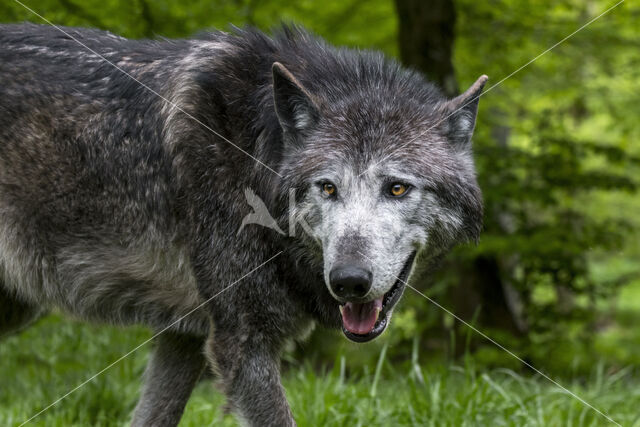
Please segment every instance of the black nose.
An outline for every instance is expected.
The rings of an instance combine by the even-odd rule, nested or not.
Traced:
[[[335,295],[343,299],[358,298],[364,297],[368,292],[371,286],[372,273],[362,268],[354,266],[340,266],[332,269],[329,276],[331,288]]]

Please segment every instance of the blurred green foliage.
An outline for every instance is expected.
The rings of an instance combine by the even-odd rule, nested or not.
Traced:
[[[638,5],[623,4],[551,50],[547,50],[615,3],[606,1],[495,1],[481,2],[457,1],[458,15],[455,63],[461,80],[470,82],[479,74],[488,73],[499,86],[490,86],[481,101],[481,112],[474,143],[480,181],[486,204],[485,229],[478,247],[462,248],[455,253],[450,266],[485,258],[495,260],[501,283],[515,292],[515,301],[522,310],[520,318],[526,325],[526,339],[514,340],[507,336],[502,338],[525,356],[546,365],[553,353],[559,369],[576,353],[588,354],[593,348],[596,333],[611,324],[611,313],[597,308],[613,302],[620,287],[640,278],[638,235],[640,199],[636,193],[640,169],[640,129],[637,119],[640,84],[640,29],[637,25]],[[465,279],[448,270],[443,278],[455,283]]]
[[[640,6],[628,1],[545,54],[548,49],[614,4],[603,0],[486,1],[456,0],[457,18],[454,62],[460,87],[466,87],[483,73],[492,77],[482,101],[474,144],[479,175],[486,202],[485,230],[479,245],[457,248],[436,280],[422,277],[421,287],[445,306],[454,308],[463,296],[448,291],[465,280],[465,266],[486,258],[495,263],[501,286],[509,287],[526,334],[517,338],[496,325],[477,325],[532,360],[558,364],[558,369],[575,361],[574,354],[588,354],[595,349],[625,364],[633,355],[603,351],[601,331],[617,330],[621,311],[635,312],[639,308],[616,308],[618,288],[638,281],[640,201],[636,194],[640,167],[640,129],[638,125],[640,84]],[[184,37],[209,28],[230,29],[229,25],[254,25],[267,30],[281,21],[299,22],[335,44],[379,49],[393,56],[397,56],[397,18],[392,0],[337,0],[288,2],[279,0],[197,0],[191,1],[41,0],[24,2],[55,24],[99,27],[129,37]],[[391,358],[406,359],[417,341],[426,354],[470,346],[474,334],[460,332],[458,323],[418,295],[409,293],[396,313],[391,330],[380,343],[362,347],[340,344],[350,357],[375,357],[376,351],[361,351],[389,344]],[[0,2],[0,21],[42,21],[16,2]],[[303,348],[322,357],[332,339],[320,334]],[[497,362],[493,350],[480,349],[477,356],[489,363]],[[478,320],[484,307],[477,306]]]

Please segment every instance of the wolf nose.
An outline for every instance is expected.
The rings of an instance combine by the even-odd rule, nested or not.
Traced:
[[[343,299],[358,298],[364,297],[368,292],[371,286],[372,274],[371,272],[362,268],[353,266],[343,266],[334,268],[330,271],[329,278],[331,288],[335,295]]]

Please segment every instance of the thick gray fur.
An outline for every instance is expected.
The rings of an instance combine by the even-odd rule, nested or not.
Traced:
[[[195,384],[196,384],[206,365],[206,360],[204,354],[204,340],[200,337],[170,332],[166,332],[158,336],[155,350],[147,368],[145,385],[137,407],[132,425],[136,427],[151,426],[177,425],[180,419],[187,401]]]
[[[0,27],[0,335],[19,329],[53,307],[87,320],[121,325],[144,324],[158,331],[172,325],[160,338],[146,373],[147,379],[133,424],[175,426],[207,359],[219,375],[230,406],[248,426],[295,426],[280,380],[279,357],[285,341],[302,336],[314,322],[335,329],[342,327],[339,305],[346,302],[331,293],[327,273],[339,263],[356,264],[372,272],[371,290],[359,303],[402,291],[416,255],[430,265],[458,242],[478,239],[483,208],[471,155],[470,141],[484,77],[462,96],[450,101],[421,77],[374,52],[337,49],[299,28],[285,27],[270,37],[251,29],[208,33],[190,40],[129,40],[98,30],[50,27],[27,24]],[[241,221],[252,212],[244,194],[258,196],[280,227],[265,227]],[[401,198],[389,197],[389,186],[400,181],[411,189]],[[388,298],[381,313],[387,325],[397,298]],[[185,314],[233,283],[230,288],[182,320]],[[321,189],[330,181],[338,191],[329,198]],[[285,235],[291,218],[305,226]],[[280,252],[275,258],[236,284],[239,278]],[[79,44],[78,40],[123,70],[119,70]]]

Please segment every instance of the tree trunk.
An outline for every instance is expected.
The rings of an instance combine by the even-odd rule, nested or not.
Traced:
[[[459,93],[452,58],[452,52],[455,35],[455,23],[456,19],[455,6],[453,0],[395,0],[399,23],[399,44],[400,56],[403,63],[408,66],[425,73],[428,79],[438,84],[447,96],[453,96]]]

